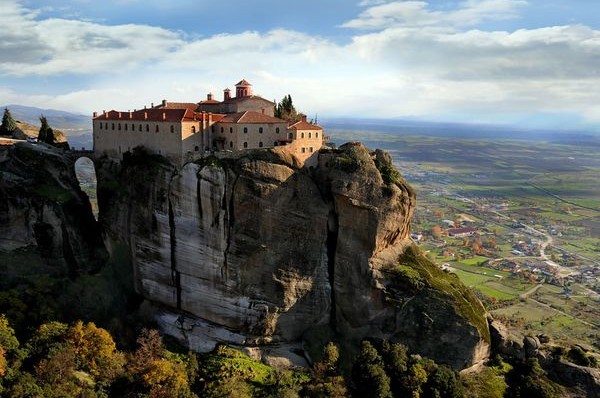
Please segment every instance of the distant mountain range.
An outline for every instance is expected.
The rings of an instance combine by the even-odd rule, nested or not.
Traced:
[[[535,141],[537,140],[568,144],[580,144],[596,146],[600,145],[600,132],[592,131],[549,129],[530,129],[511,126],[433,122],[416,120],[392,119],[327,118],[319,122],[325,128],[329,135],[335,136],[335,130],[350,131],[373,132],[388,134],[415,135],[442,137],[455,137],[473,139],[517,139]],[[83,147],[90,150],[93,146],[91,115],[83,115],[60,110],[47,109],[13,104],[1,106],[0,110],[8,107],[15,119],[39,127],[39,116],[43,114],[48,120],[50,126],[62,130],[65,134],[71,146],[78,148]]]
[[[372,132],[396,135],[407,135],[441,137],[451,137],[471,139],[509,139],[535,141],[546,141],[567,144],[585,144],[600,145],[600,132],[596,131],[569,130],[559,129],[537,129],[503,125],[434,122],[398,119],[370,119],[348,118],[330,118],[318,121],[330,135],[335,136],[335,130],[344,131],[351,131]]]
[[[67,137],[69,144],[73,147],[91,149],[93,145],[92,140],[92,129],[91,116],[82,115],[60,110],[46,109],[39,108],[14,104],[0,106],[2,112],[5,107],[9,109],[14,119],[23,122],[36,126],[40,125],[39,116],[43,115],[47,118],[49,125],[64,132]]]

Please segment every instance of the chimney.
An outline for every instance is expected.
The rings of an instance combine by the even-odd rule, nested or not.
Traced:
[[[147,121],[148,117],[148,113],[146,112],[144,112],[144,119],[146,119]]]
[[[301,114],[301,120],[304,122],[308,121],[307,120],[307,116],[305,114]]]
[[[165,107],[167,106],[167,101],[168,100],[164,99],[162,101],[162,106]]]
[[[204,131],[206,130],[206,112],[204,111],[203,110],[201,114],[202,116],[201,130]]]
[[[212,112],[209,112],[208,115],[208,125],[211,126],[212,124]]]
[[[166,120],[166,112],[163,112],[162,115],[163,120]]]
[[[98,116],[97,112],[93,112],[93,118],[96,118]]]
[[[231,97],[231,90],[229,88],[225,88],[227,89],[224,89],[224,101],[226,101],[230,99]]]
[[[118,117],[120,120],[121,116],[121,112],[118,112]]]
[[[146,105],[144,105],[144,109],[147,109]]]
[[[265,108],[261,108],[262,114],[265,114]]]
[[[154,108],[154,103],[152,102],[151,104],[151,108]]]
[[[213,99],[213,95],[212,93],[208,93],[207,95],[207,99],[208,101],[212,101]]]
[[[132,113],[130,110],[129,114],[129,118],[132,119]]]

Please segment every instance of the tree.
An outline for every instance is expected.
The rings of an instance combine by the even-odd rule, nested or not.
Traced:
[[[337,347],[334,343],[330,342],[324,349],[323,358],[320,362],[315,363],[313,367],[313,378],[312,382],[305,385],[302,391],[302,396],[314,398],[328,397],[331,398],[342,398],[348,395],[344,379],[338,372],[339,351]]]
[[[295,108],[292,100],[291,95],[288,94],[275,106],[274,111],[274,115],[279,118],[290,121],[299,121],[300,117]]]
[[[352,379],[354,383],[357,396],[363,397],[392,398],[392,393],[390,387],[390,377],[385,373],[383,360],[373,345],[367,341],[362,341],[360,352],[357,357],[352,370]]]
[[[109,332],[104,329],[96,327],[92,322],[85,324],[78,320],[69,330],[67,340],[74,351],[78,370],[82,370],[88,373],[97,380],[104,381],[111,381],[122,371],[124,363],[124,358],[122,354],[117,351],[115,342]]]
[[[12,135],[13,133],[17,128],[17,127],[16,123],[11,114],[8,108],[5,108],[1,126],[0,127],[0,135]]]
[[[41,123],[41,125],[38,136],[38,140],[39,142],[43,142],[51,145],[55,143],[55,139],[53,130],[50,127],[47,121],[47,118],[43,115],[41,115],[39,119]]]
[[[2,346],[0,344],[0,378],[4,376],[6,372],[7,368],[7,364],[5,356],[5,352]]]
[[[429,374],[427,382],[423,389],[423,397],[428,398],[436,398],[440,397],[455,398],[460,398],[464,397],[463,387],[460,380],[455,371],[445,365],[439,365]]]
[[[432,236],[437,239],[439,239],[442,235],[442,229],[440,225],[434,225],[432,228],[431,233],[432,231]]]

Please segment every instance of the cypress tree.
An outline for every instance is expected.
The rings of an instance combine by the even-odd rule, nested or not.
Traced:
[[[16,123],[11,114],[8,108],[5,108],[1,126],[0,127],[0,134],[7,135],[12,135],[13,133],[17,128],[17,127]]]
[[[38,140],[39,142],[43,142],[49,144],[54,144],[54,134],[47,121],[47,118],[43,115],[41,115],[39,119],[41,123],[41,125],[38,136]]]

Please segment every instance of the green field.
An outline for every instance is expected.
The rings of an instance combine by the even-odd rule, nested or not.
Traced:
[[[534,243],[552,239],[552,245],[545,250],[554,261],[570,270],[577,270],[600,266],[600,150],[594,150],[597,141],[579,143],[515,140],[471,139],[409,135],[381,132],[331,131],[336,141],[361,140],[370,147],[388,149],[400,171],[417,192],[418,203],[411,229],[422,233],[427,237],[420,245],[435,262],[449,264],[464,284],[476,290],[497,307],[505,305],[493,313],[524,320],[521,326],[532,332],[549,334],[559,339],[600,344],[598,333],[600,301],[590,297],[590,290],[600,291],[600,282],[588,281],[582,286],[577,281],[546,280],[537,276],[511,277],[511,273],[481,266],[486,260],[508,258],[518,262],[526,268],[526,260],[535,260],[541,253]],[[465,214],[475,222],[468,225],[477,228],[483,245],[491,237],[495,243],[473,257],[471,243],[461,238],[441,237],[431,242],[426,235],[436,225],[443,225],[444,220],[456,220],[461,214]],[[518,302],[522,295],[535,287],[537,282],[545,284],[529,301]],[[569,283],[573,292],[567,299],[561,288],[548,283]],[[544,235],[540,236],[526,233],[521,224],[532,226]],[[524,242],[532,248],[519,248],[523,255],[514,255],[515,246]]]

